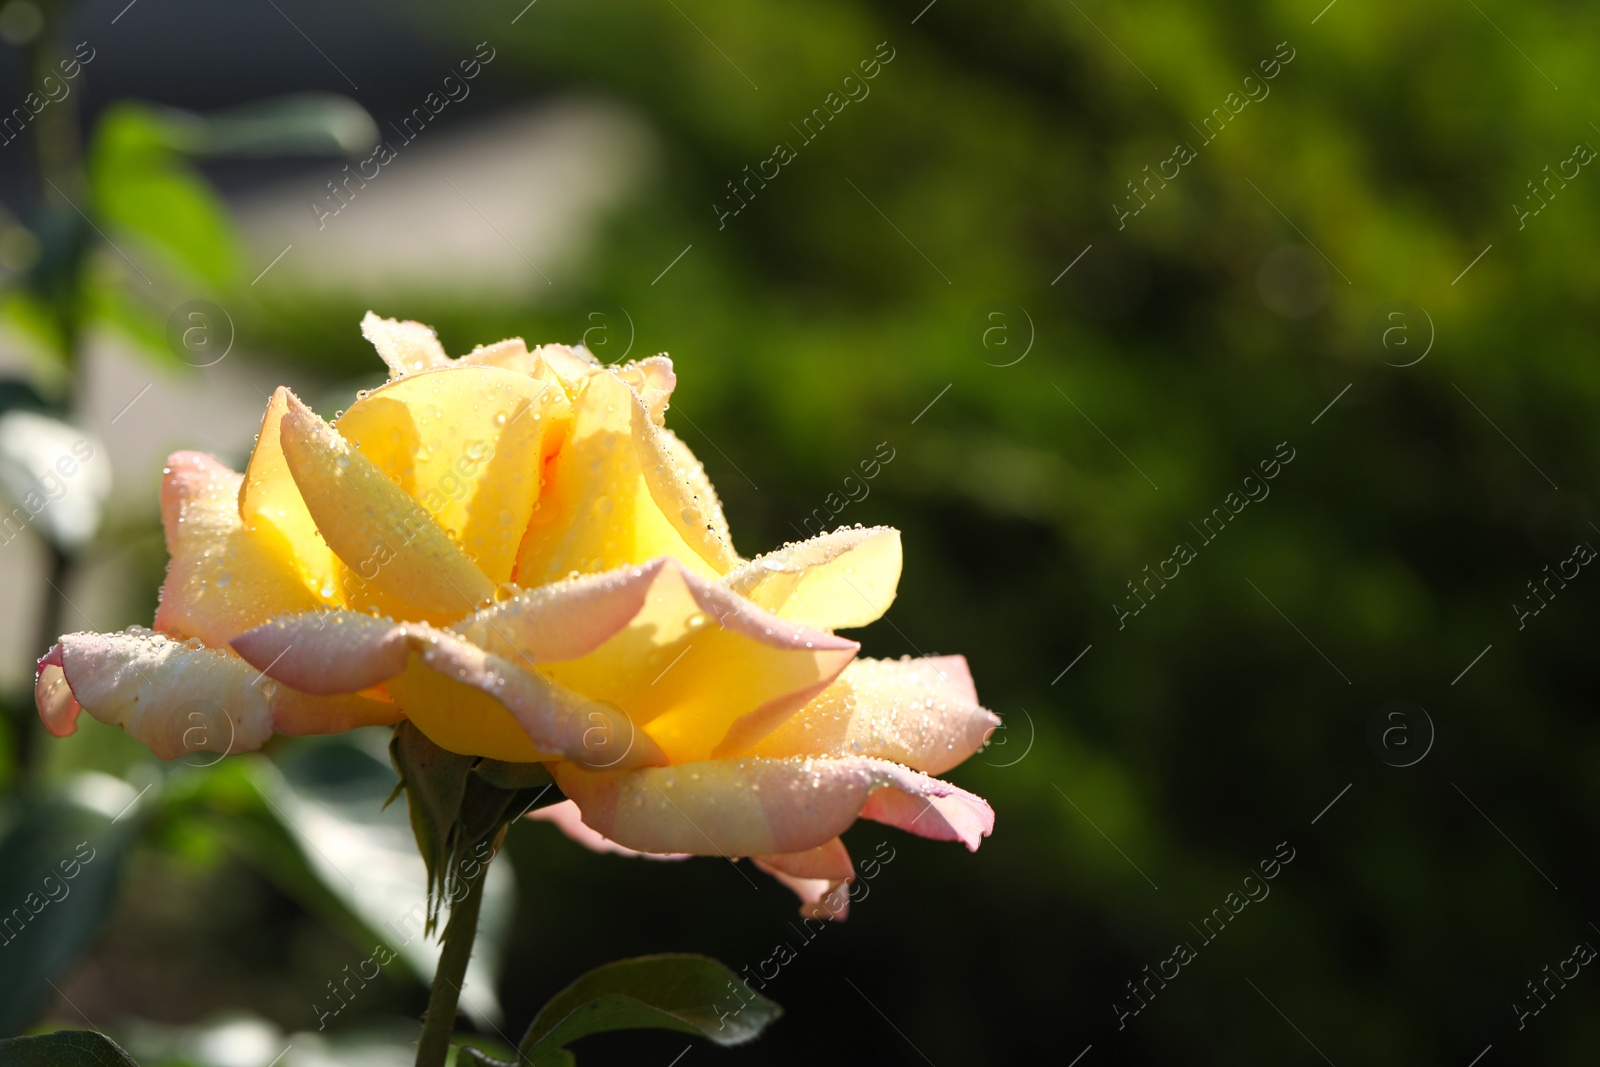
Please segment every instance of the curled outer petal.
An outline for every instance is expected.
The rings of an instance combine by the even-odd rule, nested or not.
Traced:
[[[638,851],[618,844],[604,837],[583,823],[576,805],[569,800],[530,811],[526,817],[531,820],[549,822],[573,841],[596,853],[655,860],[678,860],[690,858],[688,853],[658,854]]]
[[[457,634],[421,623],[402,624],[357,612],[337,611],[280,618],[234,638],[233,647],[243,659],[283,684],[311,694],[351,693],[382,683],[411,721],[438,745],[455,752],[520,762],[540,762],[563,758],[588,766],[625,767],[665,764],[666,758],[650,738],[612,707],[593,701],[509,660],[478,647]]]
[[[639,394],[652,421],[659,426],[664,425],[664,416],[676,383],[676,377],[671,360],[664,353],[629,363],[617,369],[617,374]]]
[[[82,709],[103,723],[119,726],[163,760],[202,750],[236,752],[258,749],[274,732],[297,734],[338,732],[365,725],[393,723],[401,717],[395,705],[356,694],[322,698],[296,692],[269,679],[234,654],[136,628],[116,634],[78,633],[65,635],[40,662],[35,688],[36,704],[46,728],[58,737],[72,734]]]
[[[450,365],[451,361],[431,328],[416,322],[381,318],[369,310],[361,322],[362,334],[375,346],[379,355],[389,367],[392,378]]]
[[[552,769],[562,791],[577,804],[587,825],[613,841],[643,852],[683,852],[730,857],[802,852],[820,846],[863,816],[936,840],[960,840],[972,851],[993,829],[994,814],[984,800],[951,784],[880,759],[795,759],[706,761],[630,771],[590,771],[569,763],[556,763]]]
[[[849,853],[841,840],[836,837],[821,845],[802,852],[752,857],[755,865],[795,892],[801,902],[800,913],[807,918],[830,918],[842,920],[848,916],[849,896],[839,890],[855,879],[855,873]]]
[[[346,595],[371,587],[382,597],[376,606],[409,606],[408,616],[433,621],[457,618],[493,596],[495,586],[420,504],[292,394],[280,425],[280,437],[289,470],[324,540],[359,579]]]
[[[844,528],[801,542],[796,542],[741,564],[724,578],[724,583],[735,593],[784,618],[829,630],[863,626],[881,617],[894,600],[903,562],[899,531],[889,526],[866,528]]]
[[[855,879],[855,873],[848,853],[840,839],[835,838],[816,848],[799,853],[752,857],[752,863],[797,894],[801,902],[800,913],[807,918],[846,919],[849,907],[848,895],[837,890]],[[569,800],[528,812],[527,819],[552,823],[571,840],[596,853],[654,860],[679,860],[689,858],[689,853],[650,853],[628,848],[605,837],[584,823],[576,804]]]
[[[213,646],[221,646],[238,633],[284,611],[311,611],[325,602],[308,584],[289,541],[272,525],[246,526],[237,509],[242,477],[209,456],[194,452],[177,452],[168,459],[161,492],[162,516],[170,558],[155,620],[156,629],[184,638],[195,637]]]
[[[751,749],[752,756],[771,758],[798,756],[868,756],[892,760],[929,774],[942,774],[978,751],[1001,720],[978,704],[966,663],[961,656],[897,660],[854,660],[830,687]]]

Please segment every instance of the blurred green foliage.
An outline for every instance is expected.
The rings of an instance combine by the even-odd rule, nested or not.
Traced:
[[[1486,1047],[1521,1062],[1590,1064],[1600,1046],[1595,978],[1585,973],[1520,1030],[1512,1001],[1594,929],[1600,748],[1588,647],[1600,594],[1585,575],[1521,629],[1515,603],[1599,523],[1588,478],[1596,457],[1597,175],[1581,171],[1518,228],[1536,182],[1595,130],[1597,13],[1579,5],[1308,3],[861,4],[543,3],[525,9],[482,3],[405,10],[448,54],[489,39],[502,93],[598,93],[629,102],[659,131],[663,162],[642,197],[612,218],[585,270],[510,303],[414,294],[378,312],[433,323],[452,352],[509,335],[576,342],[595,307],[625,307],[638,332],[632,356],[669,350],[682,377],[669,418],[716,480],[745,555],[787,540],[882,441],[896,456],[838,521],[895,524],[906,532],[906,575],[890,617],[861,635],[866,655],[966,653],[984,700],[1008,721],[994,746],[949,775],[997,808],[997,832],[975,856],[863,824],[846,837],[859,850],[888,837],[900,858],[845,924],[819,935],[772,986],[786,1018],[727,1062],[1016,1062],[1045,1057],[1104,1062],[1316,1062],[1307,1040],[1334,1062],[1467,1064]],[[581,854],[545,827],[521,827],[508,844],[522,887],[501,987],[512,1034],[578,970],[637,951],[706,951],[737,969],[791,935],[792,899],[712,861],[658,866]],[[230,958],[162,959],[163,1000],[137,1010],[176,1023],[225,1007],[255,1007],[289,1028],[321,979],[326,918],[222,854],[204,863],[157,843],[133,871],[147,895],[200,876],[237,905],[207,936],[240,936]],[[333,376],[369,375],[374,361],[354,328],[366,301],[317,287],[280,286],[230,303],[255,346]],[[129,980],[139,955],[192,943],[191,918],[126,891],[90,972]],[[1387,767],[1368,745],[1368,720],[1397,697],[1426,707],[1437,736],[1416,766]],[[1211,545],[1193,530],[1283,441],[1297,456]],[[1211,944],[1196,927],[1284,840],[1297,857]],[[882,41],[896,56],[812,142],[794,130]],[[1295,57],[1208,145],[1196,129],[1283,41]],[[781,141],[798,152],[722,229],[715,204]],[[1183,941],[1200,952],[1121,1029],[1116,1006]],[[1200,551],[1122,626],[1117,608],[1180,541]],[[1118,228],[1134,183],[1186,141],[1197,155]],[[1025,309],[1005,320],[1023,360],[973,341],[996,307]],[[671,1036],[595,1038],[616,1056],[673,1056]],[[1410,301],[1408,349],[1383,342],[1395,301]],[[387,1011],[416,1011],[419,989],[391,991]],[[184,180],[133,154],[151,183]]]

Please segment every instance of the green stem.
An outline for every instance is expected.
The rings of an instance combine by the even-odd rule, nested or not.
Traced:
[[[461,900],[452,906],[442,941],[442,950],[424,1019],[424,1028],[419,1040],[415,1067],[441,1067],[445,1064],[454,1030],[460,992],[476,936],[487,870],[486,861],[475,877],[466,882],[467,892]]]

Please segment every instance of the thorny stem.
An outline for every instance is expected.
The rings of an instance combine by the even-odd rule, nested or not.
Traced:
[[[415,1067],[441,1067],[445,1064],[454,1030],[460,992],[477,933],[480,910],[489,861],[485,860],[476,877],[466,881],[467,891],[464,897],[452,906],[442,939],[442,949],[424,1019],[424,1027],[419,1041]]]

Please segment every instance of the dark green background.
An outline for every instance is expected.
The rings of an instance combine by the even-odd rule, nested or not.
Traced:
[[[575,342],[590,309],[624,307],[639,330],[633,356],[669,351],[681,377],[671,424],[707,464],[746,556],[777,546],[884,440],[896,458],[839,519],[903,529],[906,573],[890,616],[859,636],[872,656],[963,652],[1005,732],[949,778],[991,800],[997,831],[975,856],[864,822],[845,837],[859,857],[887,838],[898,853],[845,924],[825,931],[767,989],[788,1014],[747,1050],[692,1049],[681,1063],[1068,1063],[1208,1063],[1460,1064],[1591,1063],[1600,1051],[1600,996],[1590,967],[1519,1033],[1510,1002],[1582,939],[1600,947],[1595,834],[1600,805],[1592,646],[1600,579],[1585,571],[1521,631],[1511,603],[1595,531],[1597,175],[1587,167],[1520,231],[1513,203],[1582,141],[1597,145],[1596,11],[1578,3],[1318,3],[966,3],[879,3],[539,2],[510,25],[521,3],[394,7],[285,5],[357,80],[390,87],[362,101],[381,123],[448,64],[485,38],[499,50],[477,116],[514,101],[579,92],[621,99],[647,116],[665,144],[664,165],[607,225],[590,272],[504,305],[411,295],[376,310],[433,323],[452,352],[506,335]],[[181,849],[157,836],[135,851],[111,923],[84,964],[111,977],[107,1009],[178,1023],[245,1006],[292,1028],[315,1022],[302,1004],[322,973],[299,946],[340,935],[229,850]],[[741,968],[793,937],[793,899],[762,878],[756,893],[724,862],[629,865],[525,828],[511,842],[522,895],[501,991],[515,1025],[579,971],[626,953],[698,950]],[[299,290],[254,295],[242,282],[223,298],[252,348],[349,378],[374,368],[355,327],[367,302]],[[227,79],[228,48],[282,54],[282,88],[349,89],[282,24],[250,44],[213,39],[227,27],[147,1],[154,40],[212,41],[187,54],[195,72],[96,88],[204,108],[248,95]],[[896,58],[742,213],[719,232],[710,204],[884,40]],[[1145,964],[1156,965],[1283,840],[1295,861],[1123,1031],[1112,1008]],[[1142,568],[1162,559],[1282,441],[1295,461],[1125,629],[1113,609]],[[1296,58],[1125,230],[1111,205],[1142,175],[1285,40]],[[1367,742],[1368,719],[1396,698],[1425,707],[1437,734],[1426,759],[1404,770],[1384,765]],[[686,1041],[653,1035],[591,1038],[585,1062],[667,1063]],[[984,348],[973,322],[1006,307],[1012,348]],[[423,990],[396,982],[374,1016],[418,1012]],[[1394,301],[1408,301],[1409,349],[1382,343]]]

